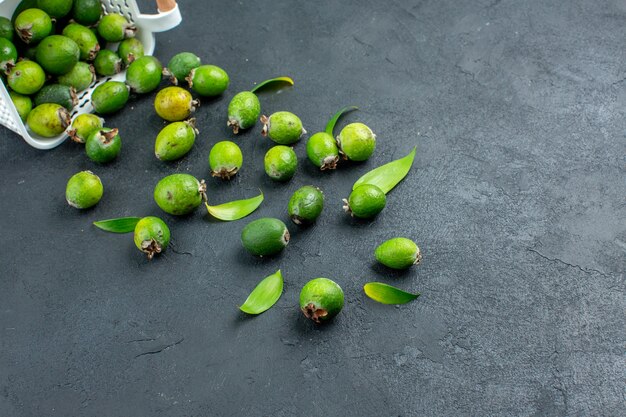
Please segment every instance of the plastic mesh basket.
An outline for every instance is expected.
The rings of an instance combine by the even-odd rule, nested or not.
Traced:
[[[103,0],[102,3],[105,13],[119,13],[125,16],[138,27],[136,36],[143,44],[146,55],[153,54],[155,46],[154,33],[170,30],[178,25],[182,21],[178,6],[174,2],[172,10],[164,11],[159,10],[158,14],[151,15],[141,14],[135,0]],[[21,120],[12,102],[4,83],[0,82],[0,124],[22,136],[27,143],[36,148],[45,150],[54,148],[64,142],[68,136],[64,134],[51,138],[45,138],[37,135],[28,129]],[[100,77],[86,90],[79,93],[79,103],[71,112],[72,118],[80,114],[94,112],[91,103],[91,94],[95,87],[109,80],[125,81],[125,71],[112,77]],[[21,0],[0,0],[0,16],[11,17]],[[117,44],[108,44],[108,49],[117,50]]]

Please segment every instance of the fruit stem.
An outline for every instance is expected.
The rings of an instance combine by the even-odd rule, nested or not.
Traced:
[[[306,317],[312,320],[319,325],[321,323],[320,319],[328,315],[327,310],[323,309],[318,309],[313,303],[309,303],[304,308],[303,306],[302,311]]]
[[[119,131],[117,128],[116,128],[109,131],[101,131],[100,134],[104,139],[102,143],[107,144],[109,143],[118,135]]]
[[[351,111],[358,110],[358,107],[354,106],[347,106],[338,111],[328,122],[324,131],[328,134],[332,136],[334,135],[334,129],[336,124],[341,117],[343,115]]]
[[[286,83],[292,86],[294,85],[294,82],[290,77],[284,76],[280,77],[278,77],[267,80],[264,81],[258,84],[254,87],[251,90],[252,93],[255,93],[264,87],[276,83]]]
[[[266,137],[268,134],[269,130],[269,126],[270,120],[266,115],[262,115],[260,119],[260,122],[264,125],[261,134],[263,135],[262,136]]]

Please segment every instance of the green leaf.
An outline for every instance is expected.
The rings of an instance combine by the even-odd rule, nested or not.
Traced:
[[[261,194],[252,198],[244,200],[239,200],[230,202],[215,206],[209,206],[207,202],[205,204],[210,215],[220,220],[227,221],[232,221],[241,219],[253,213],[260,205],[265,200],[262,191]]]
[[[284,76],[275,78],[272,79],[266,80],[256,85],[250,92],[255,93],[259,90],[269,85],[276,83],[286,83],[292,86],[294,85],[294,82],[290,77]]]
[[[282,294],[283,288],[283,279],[280,269],[276,273],[265,278],[260,282],[250,294],[244,303],[240,308],[244,313],[255,315],[261,314],[273,306],[278,300]]]
[[[400,181],[406,177],[413,163],[416,151],[415,146],[412,151],[406,156],[400,159],[391,162],[377,168],[367,173],[357,180],[353,186],[353,190],[362,185],[367,184],[376,185],[386,194],[394,188]]]
[[[405,304],[414,300],[421,295],[418,293],[409,293],[392,286],[378,282],[371,282],[364,285],[364,291],[368,297],[383,304],[391,304],[396,305],[401,304]]]
[[[120,233],[120,234],[133,232],[137,223],[142,219],[138,217],[123,217],[125,218],[120,218],[98,221],[93,223],[94,225],[102,230],[113,233]]]
[[[328,122],[326,126],[325,131],[326,133],[332,135],[330,136],[334,136],[334,129],[336,124],[342,115],[351,111],[358,110],[358,107],[354,106],[347,106],[338,111]]]

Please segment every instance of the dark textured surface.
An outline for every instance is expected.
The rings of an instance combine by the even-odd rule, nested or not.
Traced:
[[[625,1],[371,1],[361,2],[224,2],[200,7],[200,2],[183,3],[184,26],[158,37],[157,56],[165,61],[179,50],[191,50],[228,71],[233,82],[225,97],[206,104],[196,113],[201,134],[193,151],[177,164],[160,163],[153,157],[153,141],[163,123],[152,111],[152,95],[134,100],[124,113],[108,118],[108,125],[119,127],[124,141],[122,158],[106,168],[89,163],[80,147],[69,142],[51,152],[35,151],[6,129],[0,131],[0,213],[0,416],[211,416],[624,415],[626,367],[625,322],[626,183],[624,179],[626,79],[624,63]],[[232,184],[208,180],[211,202],[254,196],[260,186],[268,199],[253,217],[276,216],[285,220],[288,197],[299,185],[316,184],[325,191],[328,206],[316,226],[305,230],[290,225],[294,238],[282,257],[258,261],[242,251],[238,235],[247,221],[220,223],[210,220],[202,209],[185,219],[163,215],[152,201],[152,188],[162,176],[178,171],[208,177],[207,156],[212,143],[231,137],[225,126],[225,109],[232,94],[268,77],[293,75],[297,87],[261,97],[265,111],[290,110],[300,115],[310,133],[321,130],[330,114],[348,103],[362,107],[344,121],[364,121],[378,133],[379,147],[370,161],[321,175],[307,163],[302,142],[296,147],[302,166],[292,183],[273,185],[263,174],[262,157],[271,144],[259,135],[260,126],[236,139],[244,151],[244,169]],[[415,166],[408,179],[389,195],[389,205],[374,223],[353,222],[341,212],[341,201],[360,174],[405,153],[418,144]],[[171,226],[175,247],[150,263],[135,249],[131,238],[95,231],[90,222],[112,216],[161,215]],[[303,319],[296,307],[300,286],[317,275],[333,278],[345,288],[347,306],[332,324],[317,328]],[[424,251],[424,264],[405,273],[392,273],[374,265],[373,250],[380,241],[399,234],[415,238]],[[256,318],[246,318],[236,310],[257,281],[280,268],[286,279],[284,295],[273,309]],[[81,213],[64,204],[66,179],[83,168],[102,176],[106,196],[95,209]],[[366,298],[360,289],[367,280],[379,280],[424,293],[416,302],[399,308],[378,305]]]

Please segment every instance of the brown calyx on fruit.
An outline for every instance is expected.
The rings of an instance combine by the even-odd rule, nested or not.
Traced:
[[[32,39],[33,34],[32,32],[32,28],[33,26],[34,25],[30,24],[23,27],[17,28],[16,29],[17,35],[18,33],[19,38],[27,44],[29,44]]]
[[[227,127],[231,127],[233,131],[234,134],[238,134],[240,129],[239,122],[233,119],[229,119],[227,123]]]
[[[76,91],[74,87],[70,87],[70,95],[72,103],[72,107],[74,107],[78,105],[78,97]]]
[[[237,166],[232,168],[223,168],[217,171],[212,171],[211,175],[214,177],[220,178],[225,180],[229,180],[230,179],[237,174],[238,170]]]
[[[190,106],[190,112],[192,113],[196,111],[199,106],[200,108],[201,102],[199,99],[195,99],[191,101]]]
[[[328,170],[333,170],[337,168],[338,160],[339,162],[339,157],[337,156],[329,156],[325,158],[324,158],[322,162],[322,164],[320,168],[321,171]]]
[[[98,53],[100,50],[100,45],[98,44],[96,44],[94,48],[90,50],[87,59],[89,61],[93,61],[96,57]]]
[[[304,315],[308,318],[314,321],[315,323],[320,324],[322,318],[326,317],[328,314],[327,310],[323,309],[319,309],[312,303],[310,303],[301,309]]]
[[[193,79],[195,75],[195,69],[192,69],[189,74],[185,79],[188,83],[189,88],[193,88]]]
[[[260,121],[263,125],[262,132],[261,131],[262,136],[266,137],[268,135],[269,129],[270,120],[267,116],[263,115],[262,115],[260,119]]]
[[[196,119],[194,118],[190,118],[184,122],[192,128],[196,135],[199,134],[199,130],[196,127]]]
[[[73,142],[83,144],[85,143],[85,141],[79,137],[78,137],[76,129],[71,129],[67,131],[67,133],[68,135]]]
[[[290,239],[290,234],[288,230],[285,230],[285,231],[282,238],[285,245],[287,245],[289,243]]]
[[[153,255],[161,253],[162,249],[159,243],[154,239],[149,239],[151,240],[146,240],[142,242],[141,247],[142,245],[142,251],[147,254],[148,259],[150,260],[155,256]]]
[[[99,134],[101,140],[103,144],[108,144],[118,135],[119,131],[117,128],[116,128],[109,131],[100,131]]]
[[[343,209],[344,211],[352,216],[354,216],[351,208],[347,199],[343,199],[343,204],[344,202]]]
[[[57,114],[61,122],[61,124],[64,129],[71,125],[71,116],[68,110],[63,107],[62,107],[57,110]]]
[[[420,250],[419,247],[417,249],[416,258],[414,262],[414,265],[418,265],[421,261],[422,259],[422,255]]]
[[[135,25],[131,24],[124,28],[124,37],[127,38],[131,38],[135,37],[137,31],[137,27]]]
[[[205,203],[208,202],[208,198],[206,192],[207,188],[205,180],[201,180],[199,184],[199,186],[198,190],[202,197]]]

